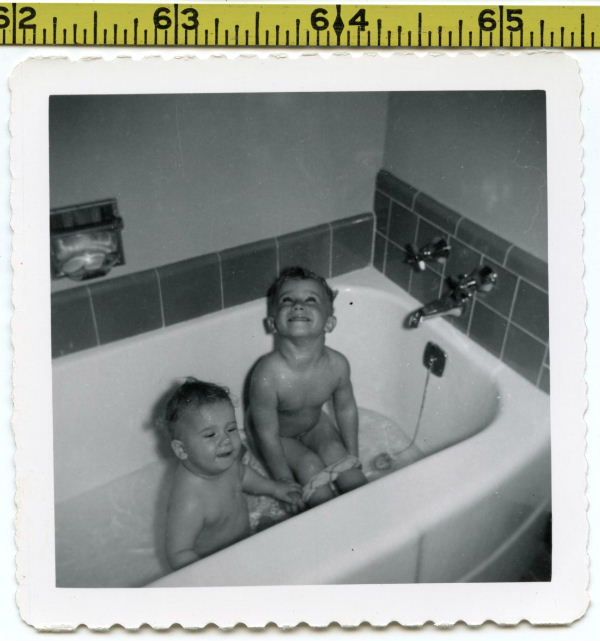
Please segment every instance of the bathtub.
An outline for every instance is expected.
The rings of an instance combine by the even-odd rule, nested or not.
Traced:
[[[168,572],[161,541],[171,462],[153,426],[153,407],[176,378],[191,375],[228,385],[238,400],[251,364],[272,345],[263,329],[264,301],[256,301],[156,331],[57,359],[53,366],[53,402],[55,475],[56,581],[58,587],[197,586],[311,584],[519,581],[540,549],[550,510],[550,398],[443,320],[429,320],[416,330],[403,329],[403,319],[420,304],[371,267],[330,280],[339,293],[336,302],[337,328],[327,338],[328,345],[348,355],[358,405],[391,418],[411,437],[420,415],[415,445],[421,454],[419,460],[350,493],[258,533],[177,572]],[[424,347],[431,340],[448,354],[443,377],[429,375],[423,364]],[[236,408],[242,425],[242,401]]]

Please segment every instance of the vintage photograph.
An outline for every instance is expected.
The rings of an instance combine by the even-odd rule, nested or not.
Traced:
[[[137,587],[162,578],[162,585],[246,585],[280,583],[395,583],[473,581],[548,581],[551,577],[551,537],[547,239],[546,100],[544,91],[389,92],[51,96],[49,106],[52,297],[53,408],[56,552],[56,581],[58,587]]]
[[[292,84],[274,67],[254,86],[226,77],[207,90],[172,81],[173,89],[148,91],[145,82],[109,83],[99,92],[82,83],[48,83],[43,126],[47,127],[47,224],[39,236],[39,278],[48,292],[38,300],[46,323],[40,331],[40,354],[48,354],[47,511],[51,533],[46,578],[55,594],[111,594],[110,588],[134,588],[125,594],[160,594],[173,588],[232,588],[314,586],[405,589],[423,584],[467,595],[460,586],[489,587],[510,599],[523,590],[525,609],[541,592],[565,588],[561,550],[566,491],[557,497],[556,451],[564,452],[563,438],[581,445],[582,432],[564,430],[564,412],[579,417],[577,403],[565,402],[570,384],[578,395],[579,345],[566,355],[555,340],[563,327],[551,249],[562,234],[574,255],[581,248],[560,230],[565,219],[579,225],[576,139],[568,141],[561,168],[554,130],[561,88],[546,83],[556,69],[568,78],[567,65],[541,64],[536,81],[503,83],[482,72],[480,82],[470,59],[465,82],[433,81],[385,81],[390,62],[381,63],[376,80],[347,81],[342,60],[340,81],[328,83],[328,69],[314,64],[319,81]],[[155,70],[130,60],[122,80]],[[563,174],[566,210],[555,196],[555,172]],[[579,310],[582,294],[576,286],[566,298]]]

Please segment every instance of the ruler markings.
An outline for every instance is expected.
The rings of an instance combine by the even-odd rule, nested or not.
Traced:
[[[176,2],[174,5],[174,44],[177,45],[178,43],[179,19],[179,6]]]
[[[107,43],[107,38],[108,34],[107,33],[107,28],[103,29],[103,44],[106,45]]]
[[[504,7],[503,5],[499,5],[499,46],[503,48],[504,42]]]
[[[498,3],[495,8],[483,9],[474,14],[447,16],[451,6],[431,5],[425,10],[413,5],[381,5],[385,12],[379,16],[377,4],[352,15],[354,29],[340,21],[341,5],[324,5],[321,15],[313,13],[306,29],[306,47],[316,40],[316,47],[341,46],[344,30],[346,44],[350,47],[464,47],[528,47],[597,48],[594,26],[599,18],[600,7],[565,6],[510,8]],[[154,19],[154,45],[199,45],[198,13],[176,3],[160,7],[153,5],[140,5],[140,13],[127,19],[124,26],[121,11],[112,11],[116,7],[132,6],[125,3],[90,6],[90,2],[82,2],[76,11],[60,3],[47,3],[56,16],[15,2],[6,6],[12,19],[2,30],[1,44],[44,44],[86,46],[99,43],[104,33],[104,45],[148,46],[148,34]],[[240,29],[244,32],[243,20],[254,21],[254,29],[247,29],[255,37],[246,39],[246,46],[301,46],[302,20],[281,12],[284,5],[252,5],[247,9],[239,5],[213,5],[209,15],[207,8],[212,5],[203,5],[202,16],[215,21],[215,33],[205,30],[205,45],[241,46]],[[100,15],[113,23],[112,40],[99,26]],[[467,27],[472,20],[476,29],[469,30],[468,46],[466,41]],[[334,6],[340,20],[335,23],[330,12]],[[403,29],[410,24],[413,29],[406,29],[407,37],[403,40]],[[473,33],[479,32],[478,45],[474,43]],[[470,8],[455,5],[457,12]],[[429,30],[432,18],[439,23]],[[273,26],[266,28],[260,22],[268,22]],[[188,31],[194,30],[195,38],[189,37]],[[237,21],[228,19],[233,15],[238,17]],[[164,32],[163,38],[159,38],[159,30]],[[406,18],[411,22],[399,24]],[[294,22],[296,34],[293,42]]]
[[[249,31],[247,30],[245,30],[245,43],[247,47],[249,44]]]

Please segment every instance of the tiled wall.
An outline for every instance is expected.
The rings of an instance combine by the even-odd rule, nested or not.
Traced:
[[[424,304],[437,298],[448,290],[447,277],[471,272],[475,267],[488,265],[499,275],[496,287],[489,293],[478,293],[460,318],[450,317],[446,319],[544,391],[549,392],[548,311],[548,276],[546,263],[455,212],[386,171],[378,173],[375,197],[376,231],[374,257],[374,266]],[[450,256],[445,264],[429,264],[424,272],[416,272],[406,261],[405,246],[410,242],[420,247],[435,238],[445,237],[451,246]]]
[[[372,262],[373,216],[370,212],[286,235],[272,238],[105,281],[94,281],[76,288],[52,294],[52,355],[57,357],[170,325],[265,296],[267,290],[281,268],[299,264],[330,278],[368,265]]]

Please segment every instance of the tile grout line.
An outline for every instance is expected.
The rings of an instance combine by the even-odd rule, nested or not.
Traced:
[[[511,251],[515,246],[514,243],[512,245],[511,243],[505,253],[504,259],[502,265],[504,267],[506,267],[509,255]]]
[[[328,267],[329,271],[328,278],[332,278],[333,262],[333,229],[331,223],[327,223],[329,232],[329,263]]]
[[[372,266],[374,265],[375,251],[377,232],[376,217],[373,212],[372,219],[373,227],[371,243],[371,249],[369,265]]]
[[[161,312],[162,327],[166,327],[166,323],[164,310],[164,306],[162,292],[162,288],[159,274],[157,268],[154,268],[155,275],[157,282],[159,299],[159,303]]]
[[[545,367],[545,362],[548,354],[549,346],[547,343],[546,346],[540,367],[538,373],[538,375],[536,381],[536,387],[540,387],[543,371]]]
[[[518,289],[520,284],[518,279],[517,279],[509,312],[508,321],[506,329],[504,335],[501,349],[500,354],[500,360],[504,359],[505,350],[512,317],[516,303]]]
[[[217,259],[218,257],[219,277],[220,292],[221,302],[221,309],[225,309],[224,294],[223,276],[222,261],[221,253],[216,251]]]
[[[543,345],[549,344],[532,332],[513,320],[510,319],[502,313],[498,311],[489,304],[483,299],[478,299],[479,303],[488,309],[488,310],[493,312],[509,324],[512,325],[521,331],[526,334],[537,342]]]
[[[276,276],[277,278],[281,270],[280,263],[280,247],[278,237],[274,237],[276,253]]]
[[[100,341],[99,331],[97,321],[93,300],[90,287],[86,285],[86,287],[91,313],[92,318],[92,322],[96,338],[96,345],[98,346],[101,344]]]

